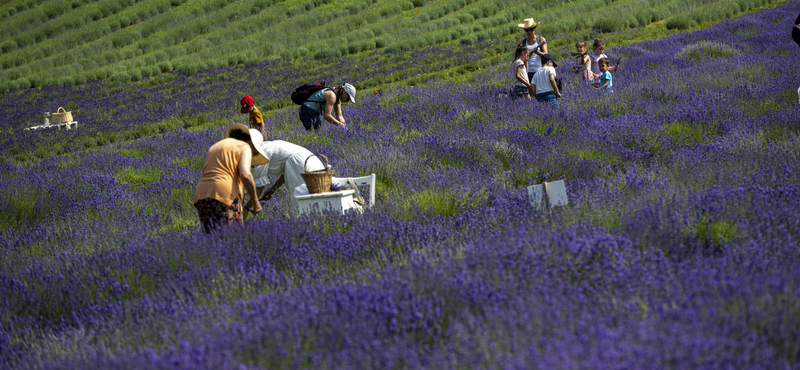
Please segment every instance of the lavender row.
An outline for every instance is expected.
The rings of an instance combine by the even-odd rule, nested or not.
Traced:
[[[798,54],[780,41],[780,20],[796,2],[697,32],[611,51],[627,57],[615,77],[615,95],[602,95],[568,80],[561,111],[501,97],[506,71],[465,83],[390,90],[347,108],[348,130],[327,127],[315,137],[298,130],[295,112],[279,112],[267,122],[273,135],[328,154],[340,175],[378,174],[378,205],[362,216],[292,217],[285,197],[269,204],[260,219],[209,237],[200,233],[190,201],[205,151],[220,136],[222,128],[198,132],[179,131],[108,149],[46,159],[34,166],[3,165],[0,206],[6,215],[0,245],[5,255],[0,263],[2,364],[13,368],[293,368],[305,366],[347,368],[491,367],[530,368],[792,368],[798,366],[797,311],[800,301],[797,246],[799,197],[797,107],[787,96],[797,86],[789,67]],[[533,211],[526,202],[524,185],[566,177],[571,206],[550,213]],[[711,39],[718,58],[707,56],[691,45]],[[756,62],[747,55],[762,53]]]

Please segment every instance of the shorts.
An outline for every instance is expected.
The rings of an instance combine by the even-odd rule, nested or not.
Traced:
[[[209,233],[220,226],[230,225],[234,223],[243,224],[243,215],[242,206],[240,201],[237,197],[230,206],[226,205],[218,200],[211,198],[206,198],[197,201],[194,205],[198,213],[199,219],[206,233]]]
[[[514,86],[513,94],[518,97],[530,93],[529,89],[527,87],[523,86],[515,85],[517,86]]]
[[[536,97],[537,101],[540,102],[549,103],[554,105],[558,108],[560,108],[560,104],[558,100],[557,96],[554,91],[548,91],[548,92],[537,94]]]
[[[317,130],[320,128],[322,121],[321,115],[316,111],[304,105],[300,107],[299,113],[299,117],[305,129],[308,131],[313,130],[311,129]]]

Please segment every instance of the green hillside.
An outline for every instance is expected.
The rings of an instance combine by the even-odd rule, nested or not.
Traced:
[[[137,80],[164,72],[178,70],[190,73],[210,67],[255,63],[279,58],[323,61],[332,56],[358,55],[379,51],[410,59],[407,51],[434,45],[458,46],[484,40],[506,39],[510,42],[522,35],[517,25],[527,16],[543,22],[540,32],[554,40],[550,49],[570,45],[574,40],[602,33],[620,43],[651,37],[656,34],[694,28],[775,3],[783,0],[579,0],[551,1],[495,0],[352,0],[297,0],[289,1],[267,0],[240,1],[218,0],[23,0],[2,2],[0,11],[0,90],[80,83],[94,79]],[[483,57],[496,56],[497,51],[507,51],[508,43],[500,42]],[[627,29],[641,29],[639,33],[626,32],[607,33]]]

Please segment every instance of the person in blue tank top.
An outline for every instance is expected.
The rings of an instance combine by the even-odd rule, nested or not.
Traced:
[[[320,90],[310,96],[300,107],[299,116],[304,128],[309,131],[313,130],[316,131],[320,128],[323,119],[335,125],[346,128],[346,121],[343,115],[341,107],[341,102],[355,102],[356,89],[353,85],[346,83],[335,88],[328,88]]]

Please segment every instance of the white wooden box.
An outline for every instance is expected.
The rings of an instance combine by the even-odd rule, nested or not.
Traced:
[[[295,196],[298,204],[300,214],[307,214],[312,212],[333,210],[343,214],[349,209],[355,208],[353,197],[355,191],[351,189],[340,191],[314,194],[298,195]]]

